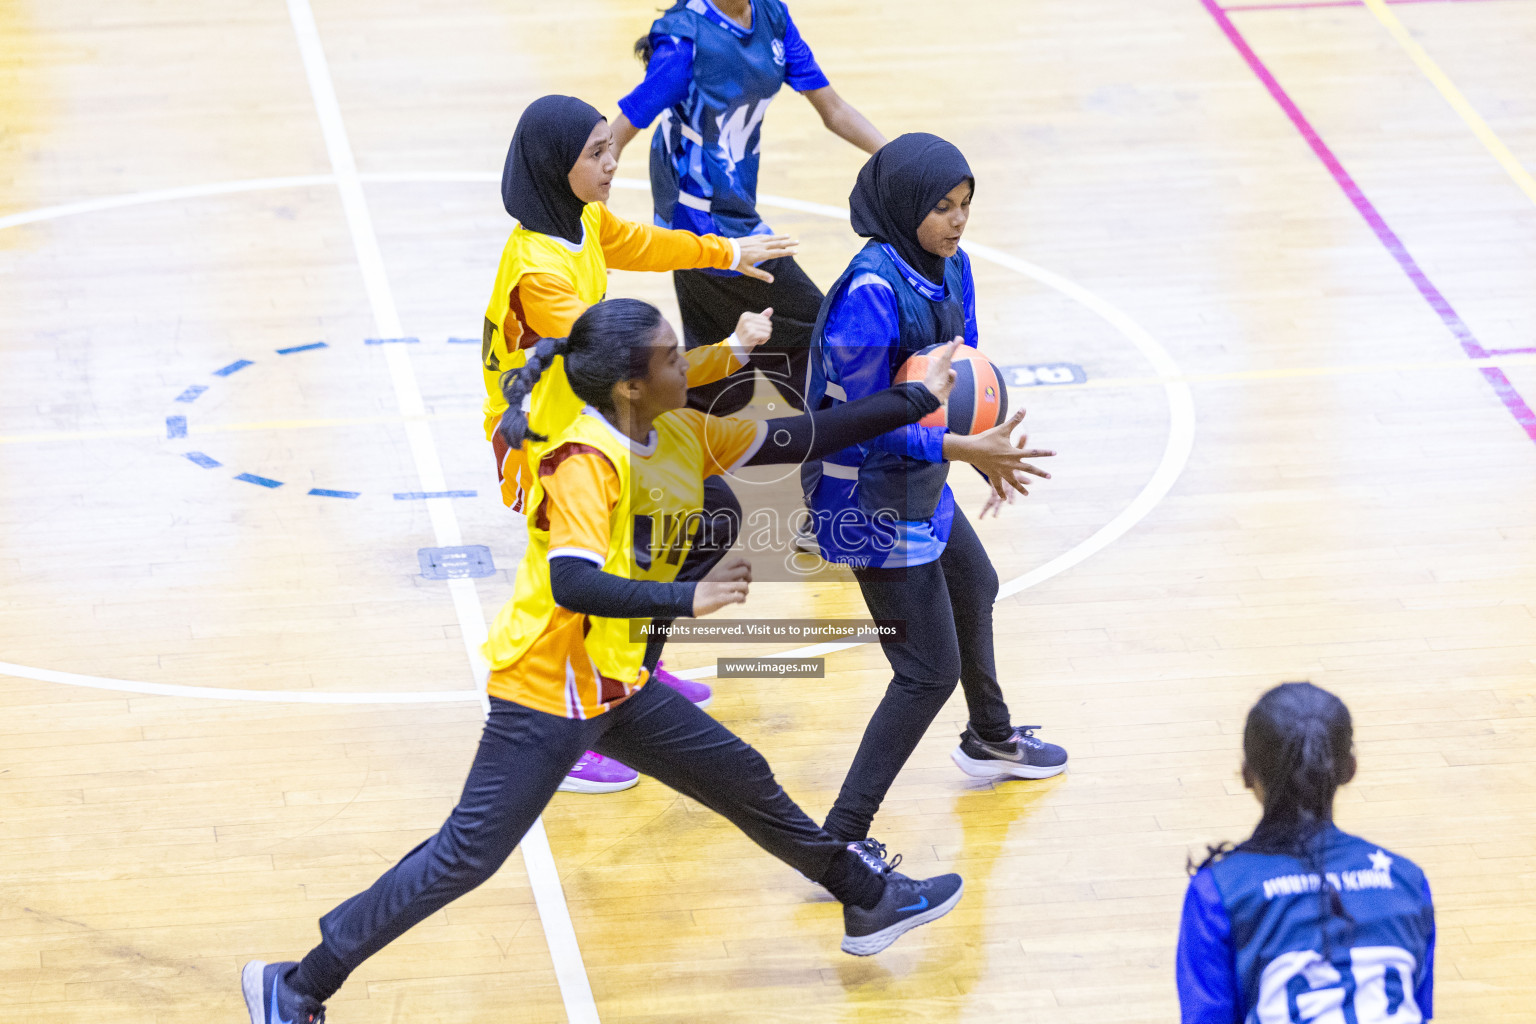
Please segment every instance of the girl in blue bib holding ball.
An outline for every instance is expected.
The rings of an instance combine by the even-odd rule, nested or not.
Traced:
[[[824,828],[845,841],[863,841],[891,784],[957,685],[963,688],[970,720],[951,759],[970,776],[985,778],[1043,778],[1062,773],[1067,752],[1035,736],[1032,726],[1014,727],[997,678],[993,645],[993,606],[999,587],[997,572],[946,483],[950,461],[970,462],[995,489],[983,513],[1014,491],[1024,493],[1028,473],[1047,476],[1026,461],[1052,452],[1025,449],[1025,438],[1011,439],[1023,416],[1022,410],[997,427],[972,435],[914,423],[803,466],[802,481],[824,559],[851,566],[872,618],[903,622],[905,633],[881,641],[894,676],[872,717]],[[849,198],[853,229],[869,240],[829,292],[813,334],[811,409],[830,408],[888,388],[903,364],[922,349],[957,338],[977,346],[975,290],[968,257],[958,245],[968,219],[975,178],[958,148],[933,135],[914,132],[889,142],[866,163]]]

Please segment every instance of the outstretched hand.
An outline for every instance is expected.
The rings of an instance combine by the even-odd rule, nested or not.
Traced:
[[[798,251],[798,241],[785,235],[750,235],[735,239],[739,249],[739,257],[733,269],[744,275],[769,283],[774,282],[773,274],[754,266],[758,263],[793,255]]]
[[[1006,500],[1011,492],[1027,495],[1028,474],[1044,479],[1050,479],[1049,473],[1034,466],[1026,460],[1054,456],[1055,451],[1027,448],[1027,435],[1021,433],[1015,443],[1011,435],[1025,417],[1025,410],[1020,408],[1005,423],[976,435],[946,434],[944,440],[944,456],[947,460],[970,462],[987,477],[997,498]]]

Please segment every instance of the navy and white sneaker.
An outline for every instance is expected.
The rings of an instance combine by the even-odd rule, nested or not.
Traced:
[[[845,934],[841,946],[844,952],[860,956],[872,955],[886,948],[905,932],[944,916],[960,901],[964,883],[958,874],[947,874],[917,881],[894,870],[901,860],[900,854],[887,863],[885,859],[885,846],[872,839],[849,844],[848,849],[885,878],[884,894],[874,908],[867,910],[852,904],[844,904]]]
[[[292,961],[269,964],[254,960],[245,964],[241,977],[242,989],[252,1024],[324,1024],[325,1010],[324,1005],[309,997],[299,994],[283,983],[283,977],[298,964]]]
[[[1064,748],[1037,738],[1033,733],[1039,726],[1016,726],[1008,740],[998,743],[983,740],[969,723],[951,757],[955,764],[968,775],[979,778],[997,779],[1010,777],[1041,780],[1066,771],[1068,756]]]

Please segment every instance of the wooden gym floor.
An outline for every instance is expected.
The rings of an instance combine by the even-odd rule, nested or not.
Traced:
[[[946,758],[965,713],[952,702],[894,788],[876,828],[913,874],[960,870],[968,890],[957,912],[868,961],[840,954],[838,908],[709,814],[650,781],[618,797],[557,796],[523,857],[365,965],[331,1005],[337,1023],[494,1021],[1168,1021],[1176,1016],[1172,963],[1186,855],[1250,829],[1257,809],[1237,779],[1241,715],[1275,681],[1307,677],[1342,694],[1356,714],[1362,773],[1340,798],[1339,821],[1425,866],[1439,910],[1438,1020],[1536,1021],[1536,182],[1536,1],[1241,3],[1224,12],[1210,0],[795,4],[796,20],[838,89],[888,133],[932,129],[963,147],[980,179],[972,223],[985,351],[1067,383],[1017,388],[1036,442],[1060,449],[1053,480],[980,530],[1009,589],[998,607],[999,661],[1017,715],[1072,751],[1071,773],[1046,783],[972,786]],[[641,73],[626,52],[654,15],[651,3],[334,0],[310,0],[0,0],[0,964],[0,1017],[100,1024],[243,1020],[235,975],[243,959],[294,957],[316,939],[315,919],[435,829],[455,800],[480,722],[469,644],[510,590],[522,526],[498,504],[479,413],[475,338],[505,231],[495,180],[518,111],[540,93],[574,92],[609,110]],[[721,682],[714,713],[759,747],[813,815],[828,808],[888,670],[877,649],[831,653],[826,680]],[[857,243],[836,209],[862,160],[786,91],[766,119],[762,188],[773,225],[801,237],[806,269],[829,285]],[[757,587],[743,615],[858,615],[857,592],[836,579]],[[422,578],[418,550],[462,543],[488,546],[496,574],[451,584]],[[615,274],[611,292],[672,304],[666,277]],[[709,669],[719,654],[778,652],[675,645],[673,667]],[[646,195],[616,190],[619,212],[648,217]],[[954,474],[963,507],[979,509],[979,482]],[[621,176],[644,179],[643,142],[624,157]]]

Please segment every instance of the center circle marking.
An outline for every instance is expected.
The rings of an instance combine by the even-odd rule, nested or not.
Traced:
[[[1035,569],[1003,583],[998,599],[1006,598],[1045,581],[1087,559],[1123,536],[1166,496],[1187,463],[1192,449],[1195,423],[1192,394],[1171,354],[1148,332],[1119,309],[1073,281],[997,249],[979,244],[966,244],[969,255],[1016,272],[1066,296],[1107,322],[1150,362],[1162,380],[1169,407],[1169,431],[1165,449],[1150,479],[1129,505],[1088,538]],[[73,674],[0,661],[0,673],[21,678],[106,690],[191,698],[263,702],[360,705],[455,703],[480,700],[479,690],[331,693],[300,691],[228,689],[153,683]],[[0,230],[69,216],[161,202],[336,183],[332,174],[222,182],[148,191],[59,205],[0,217]],[[498,183],[501,174],[485,172],[359,174],[364,184]],[[839,219],[849,216],[845,208],[760,193],[759,205]],[[807,658],[864,645],[860,642],[836,642],[808,646],[770,656]],[[649,182],[617,177],[612,184],[624,190],[649,191]],[[713,667],[676,673],[690,679],[715,675]]]

